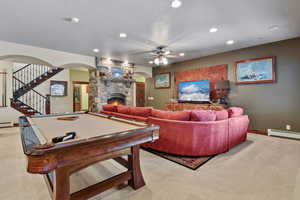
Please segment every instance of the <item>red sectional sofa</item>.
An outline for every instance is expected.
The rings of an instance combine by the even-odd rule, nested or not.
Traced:
[[[204,156],[213,155],[225,152],[236,145],[245,141],[247,137],[247,133],[249,122],[248,116],[243,114],[243,108],[233,107],[227,110],[217,111],[207,111],[203,110],[183,111],[177,112],[156,110],[156,109],[125,106],[104,105],[102,113],[139,121],[143,121],[152,124],[160,125],[160,138],[154,142],[144,144],[143,147],[152,149],[167,153],[190,156]]]

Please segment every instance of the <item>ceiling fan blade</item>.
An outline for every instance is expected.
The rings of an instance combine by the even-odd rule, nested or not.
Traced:
[[[165,55],[166,57],[171,58],[176,58],[180,56],[170,54],[169,55]]]

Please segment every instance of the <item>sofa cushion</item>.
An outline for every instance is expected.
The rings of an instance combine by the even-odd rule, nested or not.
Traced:
[[[152,109],[151,108],[143,107],[131,107],[130,110],[131,115],[144,117],[148,117],[151,115],[151,111]]]
[[[103,105],[102,107],[104,111],[117,112],[117,106],[115,105],[109,104],[105,104],[107,105]]]
[[[185,121],[189,121],[190,119],[190,112],[188,111],[174,111],[176,112],[170,111],[164,111],[153,109],[151,113],[152,116],[157,118],[173,120]]]
[[[228,113],[230,118],[234,117],[238,117],[243,115],[244,114],[244,110],[242,108],[238,107],[231,107],[228,109]]]
[[[113,114],[117,112],[106,111],[104,110],[99,112],[102,114],[111,115],[115,115]]]
[[[147,120],[147,118],[143,117],[130,115],[121,113],[114,113],[113,115],[117,117],[123,118],[131,120],[146,122]]]
[[[228,119],[229,117],[228,111],[224,109],[225,110],[215,111],[216,115],[216,120],[218,121]]]
[[[118,105],[117,108],[117,112],[119,113],[126,114],[130,115],[130,107],[128,106]]]
[[[131,119],[138,121],[147,122],[148,120],[148,118],[147,117],[135,116],[131,115]]]
[[[191,113],[191,121],[216,121],[217,116],[215,112],[216,111],[208,110],[193,110]]]

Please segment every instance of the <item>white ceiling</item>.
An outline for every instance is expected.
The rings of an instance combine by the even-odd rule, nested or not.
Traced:
[[[92,49],[96,48],[100,49],[99,56],[107,56],[117,59],[127,59],[138,64],[148,65],[150,58],[144,55],[132,55],[137,52],[151,50],[159,45],[169,45],[171,50],[186,53],[185,57],[169,60],[175,62],[232,50],[300,36],[300,0],[182,0],[183,4],[181,8],[175,9],[170,7],[171,0],[36,0],[0,0],[0,40],[13,42],[47,48],[93,56]],[[61,19],[65,17],[80,17],[80,24],[70,24]],[[212,34],[208,32],[211,27],[219,27],[219,32]],[[237,42],[233,45],[229,46],[224,43],[231,38]],[[279,30],[271,31],[267,28],[274,25],[279,25]],[[128,33],[128,37],[123,39],[118,36],[122,32]]]

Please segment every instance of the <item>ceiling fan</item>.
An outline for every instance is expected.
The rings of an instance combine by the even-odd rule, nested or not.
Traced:
[[[176,58],[179,56],[165,46],[161,45],[163,46],[158,46],[156,49],[148,51],[140,52],[134,54],[134,55],[141,54],[150,54],[150,55],[152,58],[153,59],[149,61],[150,64],[154,64],[158,66],[163,65],[168,65],[169,62],[168,58]]]

